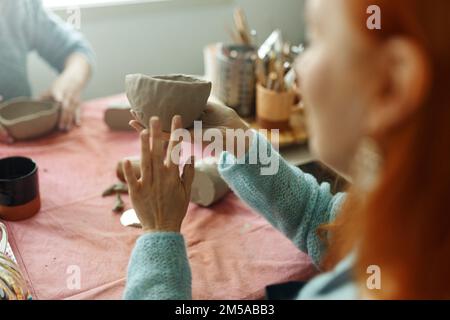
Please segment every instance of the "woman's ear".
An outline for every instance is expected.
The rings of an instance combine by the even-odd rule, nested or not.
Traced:
[[[411,39],[404,37],[398,37],[388,41],[382,45],[378,67],[381,71],[376,73],[380,78],[376,80],[377,84],[376,96],[369,108],[368,117],[368,134],[381,134],[390,131],[406,120],[422,106],[428,93],[430,84],[430,73],[431,71],[428,59],[422,48]]]

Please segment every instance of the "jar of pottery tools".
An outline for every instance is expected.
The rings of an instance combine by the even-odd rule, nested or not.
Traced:
[[[26,282],[23,277],[18,266],[8,254],[7,250],[8,248],[8,239],[6,226],[0,222],[0,292],[0,300],[31,300],[31,295],[28,289]]]
[[[217,52],[217,66],[215,78],[213,81],[215,84],[217,98],[230,107],[234,109],[242,117],[250,117],[254,115],[255,105],[255,86],[256,82],[255,69],[255,62],[257,58],[256,50],[252,46],[242,45],[222,45]]]

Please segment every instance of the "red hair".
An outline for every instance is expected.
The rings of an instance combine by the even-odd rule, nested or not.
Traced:
[[[354,271],[363,292],[375,298],[392,299],[450,299],[450,70],[450,43],[446,34],[450,28],[450,0],[351,0],[348,4],[357,26],[375,41],[382,42],[395,36],[408,37],[417,43],[423,50],[431,66],[431,84],[425,101],[415,114],[393,131],[375,139],[383,151],[384,158],[379,184],[363,203],[358,201],[357,190],[351,190],[342,212],[335,223],[327,228],[330,233],[328,256],[324,259],[324,268],[330,268],[352,251],[357,249],[357,259]],[[366,29],[367,9],[369,5],[377,5],[381,8],[382,30],[370,30]],[[377,265],[381,270],[381,290],[367,290],[365,285],[368,278],[367,267]]]

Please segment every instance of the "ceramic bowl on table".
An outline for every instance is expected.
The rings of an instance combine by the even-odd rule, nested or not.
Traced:
[[[45,101],[39,101],[20,98],[0,104],[0,124],[14,140],[27,140],[40,137],[50,133],[55,130],[59,119],[60,111],[59,105],[53,102]]]

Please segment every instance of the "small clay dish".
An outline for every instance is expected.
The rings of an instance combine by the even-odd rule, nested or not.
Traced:
[[[132,109],[136,113],[137,119],[143,126],[148,127],[149,119],[154,116],[158,116],[161,120],[163,132],[170,132],[172,118],[176,115],[182,115],[183,127],[188,128],[192,127],[195,120],[199,119],[205,108],[211,92],[211,82],[201,80],[190,76],[180,75],[154,76],[152,77],[140,74],[126,75],[126,93]]]
[[[54,102],[37,101],[24,99],[16,99],[4,103],[0,105],[0,123],[14,140],[25,140],[37,138],[52,132],[56,128],[59,118],[60,107]]]

